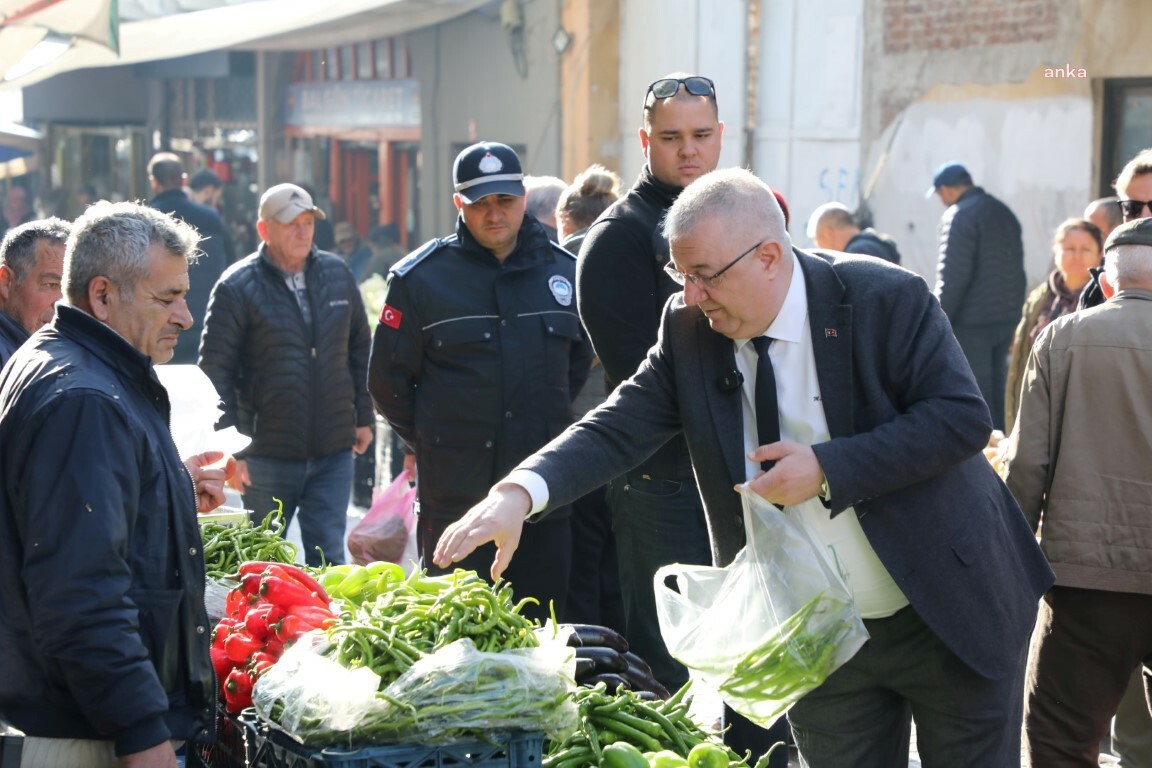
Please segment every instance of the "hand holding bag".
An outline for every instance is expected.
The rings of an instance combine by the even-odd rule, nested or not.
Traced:
[[[377,560],[401,564],[415,524],[414,507],[416,488],[410,485],[411,472],[404,470],[386,488],[376,493],[371,508],[348,535],[348,549],[355,563],[363,565]]]
[[[765,728],[858,651],[868,636],[843,577],[828,564],[800,522],[741,485],[747,544],[726,568],[673,564],[659,568],[653,580],[661,631],[671,655],[687,666],[692,674],[717,690],[730,707]],[[669,588],[668,579],[673,577],[676,589]]]

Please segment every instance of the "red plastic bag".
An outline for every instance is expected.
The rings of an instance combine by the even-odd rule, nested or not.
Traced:
[[[363,565],[377,560],[401,564],[415,524],[414,507],[416,488],[410,485],[410,471],[404,470],[386,488],[376,493],[371,507],[364,517],[348,535],[348,549],[355,563]]]

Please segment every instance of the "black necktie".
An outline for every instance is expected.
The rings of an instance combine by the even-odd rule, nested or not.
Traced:
[[[780,441],[779,420],[775,377],[769,354],[769,349],[773,341],[771,337],[761,336],[750,340],[758,355],[758,360],[755,384],[755,399],[758,445],[762,446]],[[775,461],[767,460],[761,462],[761,468],[766,472],[774,466]]]

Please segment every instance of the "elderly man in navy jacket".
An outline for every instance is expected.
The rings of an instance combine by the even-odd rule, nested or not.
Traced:
[[[1038,603],[1053,577],[1017,505],[981,453],[991,429],[989,413],[945,318],[921,277],[877,260],[838,255],[821,258],[792,248],[770,187],[742,169],[708,173],[685,190],[670,210],[665,228],[671,247],[671,272],[685,287],[665,308],[658,342],[636,374],[610,400],[518,467],[441,539],[436,555],[443,566],[485,541],[496,541],[495,573],[513,556],[524,519],[579,495],[636,462],[681,429],[685,434],[705,504],[715,563],[726,566],[745,542],[740,501],[732,486],[740,482],[801,518],[843,569],[871,638],[857,655],[793,707],[789,717],[800,753],[811,767],[907,765],[910,718],[916,719],[920,753],[932,766],[1006,766],[1018,764],[1024,658]]]

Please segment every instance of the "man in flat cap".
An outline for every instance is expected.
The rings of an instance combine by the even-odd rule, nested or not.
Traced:
[[[1025,696],[1025,737],[1028,766],[1097,765],[1099,745],[1135,670],[1152,665],[1152,501],[1148,491],[1148,467],[1152,465],[1152,412],[1147,385],[1152,379],[1152,217],[1131,221],[1115,229],[1106,243],[1103,289],[1110,297],[1104,304],[1054,320],[1036,340],[1025,372],[1019,413],[1005,460],[1006,480],[1033,528],[1040,532],[1042,547],[1057,576],[1057,583],[1044,597],[1030,654]]]
[[[418,492],[418,542],[424,566],[435,572],[431,554],[442,532],[488,492],[488,488],[525,457],[561,433],[572,420],[571,404],[587,376],[592,352],[581,326],[575,299],[575,259],[551,241],[542,226],[527,212],[521,162],[510,146],[483,141],[463,150],[454,162],[454,203],[459,211],[455,235],[430,241],[391,268],[385,305],[373,339],[368,386],[376,405],[415,458]],[[541,602],[527,613],[546,619],[550,601],[563,617],[571,562],[570,513],[565,510],[526,530],[522,557],[506,574],[518,597],[533,596]],[[490,547],[457,564],[486,575],[495,550]]]
[[[939,228],[939,254],[935,292],[977,380],[978,385],[992,415],[994,428],[1004,428],[1004,404],[1009,352],[1027,289],[1020,224],[1013,212],[1002,202],[975,184],[969,172],[961,163],[952,162],[939,166],[926,195],[936,195],[946,207]]]
[[[243,493],[245,506],[260,520],[281,501],[288,522],[298,510],[307,564],[344,563],[344,532],[353,476],[353,452],[363,453],[372,441],[374,418],[366,386],[370,335],[363,303],[355,279],[342,258],[313,247],[314,220],[325,216],[305,190],[291,183],[270,187],[260,199],[257,230],[262,242],[257,251],[230,267],[211,291],[198,362],[220,393],[223,414],[217,427],[235,426],[253,441],[238,457],[235,486]]]

